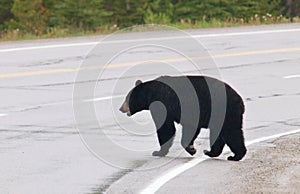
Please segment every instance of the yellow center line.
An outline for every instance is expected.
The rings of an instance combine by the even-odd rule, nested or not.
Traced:
[[[189,59],[184,57],[179,57],[177,58],[170,58],[158,60],[149,61],[141,61],[122,63],[110,64],[107,66],[95,66],[76,68],[62,68],[56,69],[40,70],[34,71],[20,72],[10,73],[0,74],[0,79],[10,78],[25,77],[47,75],[53,74],[68,73],[80,71],[85,71],[114,68],[127,67],[133,66],[137,64],[146,63],[160,63],[158,62],[164,63],[179,62],[186,61]],[[268,50],[247,51],[245,52],[230,53],[218,54],[210,56],[201,56],[190,58],[190,59],[194,60],[198,60],[212,58],[220,58],[233,57],[244,56],[255,55],[270,54],[281,53],[296,52],[300,51],[300,48],[295,47],[297,48],[287,48]]]

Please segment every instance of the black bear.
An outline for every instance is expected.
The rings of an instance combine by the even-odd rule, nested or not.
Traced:
[[[244,143],[244,137],[242,129],[243,117],[245,110],[244,104],[242,98],[234,89],[224,82],[214,78],[206,76],[163,76],[147,82],[137,81],[135,86],[127,95],[125,101],[121,106],[120,111],[130,116],[142,110],[150,110],[154,122],[157,129],[157,133],[160,146],[160,150],[152,153],[153,156],[165,156],[168,152],[173,143],[175,132],[175,127],[174,122],[182,124],[182,133],[181,144],[189,154],[193,155],[197,152],[193,145],[195,140],[200,132],[201,128],[210,128],[210,143],[211,151],[203,150],[208,157],[218,157],[222,152],[226,143],[234,154],[234,156],[229,156],[228,160],[240,161],[245,155],[247,150]]]

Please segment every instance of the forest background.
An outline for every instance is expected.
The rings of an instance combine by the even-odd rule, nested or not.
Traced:
[[[135,25],[148,24],[160,24],[173,26],[181,29],[194,28],[217,27],[224,27],[244,25],[251,25],[295,22],[299,22],[300,10],[300,0],[0,0],[0,40],[8,40],[46,38],[109,33],[121,29]]]

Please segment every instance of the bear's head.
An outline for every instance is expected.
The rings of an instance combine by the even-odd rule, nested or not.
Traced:
[[[142,81],[138,80],[137,80],[135,84],[135,87],[131,90],[130,90],[125,99],[119,110],[123,113],[127,113],[128,117],[129,116],[133,115],[138,112],[146,109],[145,102],[145,91]]]

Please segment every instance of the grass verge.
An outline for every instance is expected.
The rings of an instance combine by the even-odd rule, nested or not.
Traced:
[[[53,28],[49,28],[43,33],[29,33],[18,29],[12,30],[3,30],[0,34],[0,42],[8,41],[25,40],[47,39],[50,38],[60,38],[73,37],[88,36],[103,35],[112,33],[117,31],[121,28],[115,25],[113,26],[104,26],[94,29],[96,30],[69,29]],[[221,21],[214,19],[208,22],[206,21],[198,21],[194,22],[188,21],[181,21],[177,23],[173,24],[163,24],[183,30],[188,29],[214,28],[232,27],[245,26],[262,25],[271,24],[277,24],[292,23],[289,19],[281,17],[270,17],[266,16],[261,18],[251,18],[247,20],[240,18],[239,19],[233,18],[229,19],[225,21]],[[295,23],[300,23],[300,18],[294,18],[293,21]]]

